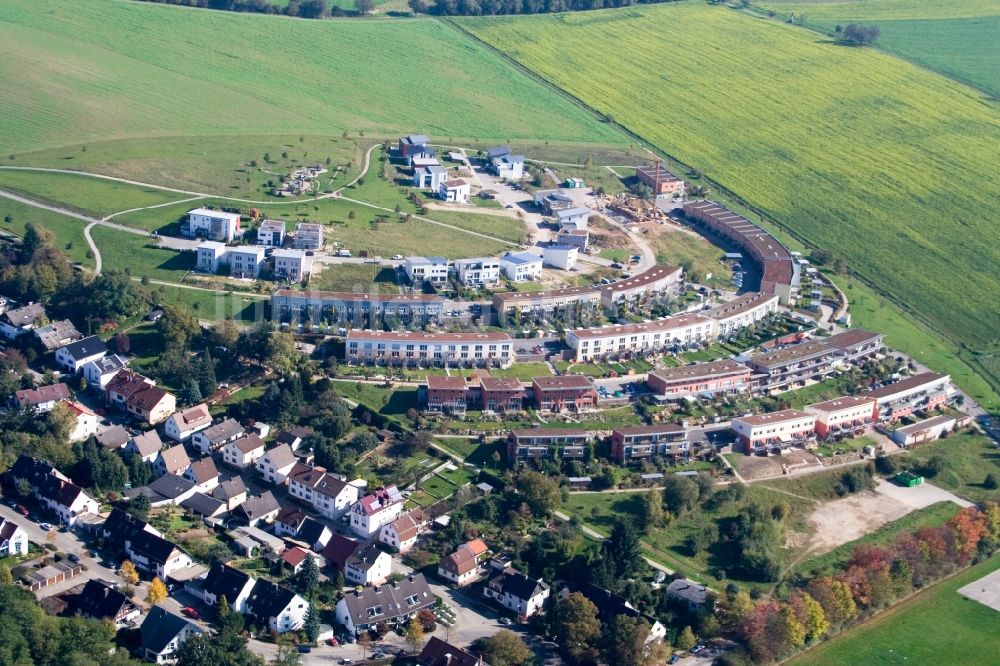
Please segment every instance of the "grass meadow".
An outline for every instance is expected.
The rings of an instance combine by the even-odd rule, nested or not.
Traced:
[[[687,162],[773,216],[802,239],[843,256],[854,271],[936,329],[977,349],[996,348],[1000,302],[988,295],[1000,293],[1000,247],[983,240],[993,237],[1000,186],[1000,154],[994,149],[1000,137],[996,110],[984,104],[979,93],[875,50],[844,47],[794,26],[703,3],[681,2],[655,6],[543,16],[464,19],[460,25],[669,154]]]
[[[878,47],[928,68],[980,88],[995,96],[1000,96],[1000,50],[996,47],[1000,36],[1000,5],[989,0],[839,0],[835,1],[783,0],[762,0],[760,8],[777,12],[779,17],[786,17],[791,13],[805,17],[805,25],[833,33],[835,26],[853,23],[876,24],[880,29]]]
[[[94,260],[87,257],[88,248],[83,232],[86,223],[80,220],[4,198],[0,196],[0,230],[23,237],[25,224],[32,223],[49,231],[53,236],[53,245],[65,254],[70,260],[89,268],[94,268]]]
[[[987,656],[1000,650],[1000,635],[997,631],[998,611],[962,596],[956,590],[1000,568],[1000,556],[995,555],[949,579],[928,588],[906,601],[792,659],[789,664],[803,666],[830,666],[846,664],[915,664],[919,663],[984,664],[996,659]]]
[[[487,48],[466,39],[447,24],[431,19],[362,21],[352,20],[292,20],[282,17],[207,11],[115,0],[51,0],[42,4],[29,0],[7,0],[0,22],[0,42],[5,45],[0,71],[0,152],[7,154],[99,140],[187,135],[321,133],[339,135],[342,131],[390,134],[418,132],[434,135],[476,137],[482,140],[537,139],[625,144],[622,135],[544,85],[509,66]]]

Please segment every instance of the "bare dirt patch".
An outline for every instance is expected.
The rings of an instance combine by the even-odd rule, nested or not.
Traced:
[[[827,552],[840,545],[857,539],[876,530],[884,524],[898,519],[914,510],[912,506],[875,492],[866,491],[849,497],[820,504],[807,519],[814,528],[813,535],[806,552],[810,555],[819,555]]]
[[[784,472],[783,466],[787,466],[793,472],[800,469],[820,464],[818,459],[813,453],[806,451],[791,451],[781,455],[764,457],[760,456],[744,456],[739,459],[739,473],[745,479],[749,480],[783,476]]]

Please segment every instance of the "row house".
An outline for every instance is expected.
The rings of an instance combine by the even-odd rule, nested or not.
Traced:
[[[574,359],[579,362],[636,353],[659,353],[679,345],[686,345],[693,342],[704,343],[715,339],[714,320],[699,314],[681,314],[650,322],[569,330],[566,334],[566,342],[574,352]]]
[[[395,520],[404,510],[404,498],[395,485],[391,484],[375,491],[359,499],[351,510],[351,527],[355,534],[367,539],[378,533],[383,526]]]
[[[130,458],[133,456],[138,455],[142,461],[151,464],[156,460],[163,445],[158,433],[154,428],[150,430],[133,436],[127,441],[125,448],[125,454]]]
[[[840,353],[821,340],[811,340],[778,350],[750,357],[746,362],[754,372],[760,374],[762,387],[768,390],[788,389],[808,380],[821,379],[832,373],[840,359]]]
[[[731,427],[736,436],[737,444],[745,454],[764,454],[774,451],[782,451],[789,448],[806,446],[814,434],[816,419],[814,414],[792,409],[787,409],[771,413],[732,418]]]
[[[449,376],[438,376],[432,375],[427,377],[426,388],[423,392],[426,412],[449,414],[464,414],[470,399],[471,391],[464,377],[459,375]]]
[[[486,376],[478,376],[478,386],[474,383],[469,383],[463,376],[428,376],[426,383],[419,388],[418,399],[426,412],[437,413],[464,414],[467,408],[479,407],[484,411],[504,413],[521,411],[527,391],[518,379]]]
[[[332,519],[340,518],[359,500],[359,485],[355,482],[348,482],[342,477],[327,473],[322,467],[310,467],[300,464],[288,474],[288,491],[291,496],[312,507],[323,516]]]
[[[347,333],[346,360],[352,362],[392,363],[475,366],[492,366],[507,367],[514,361],[513,342],[507,333],[442,333],[392,332],[352,329]]]
[[[377,328],[392,320],[397,320],[405,326],[423,326],[431,323],[440,324],[443,318],[444,300],[441,296],[429,294],[388,294],[321,291],[301,291],[280,289],[275,291],[271,298],[272,316],[276,321],[301,321],[310,320],[317,323],[324,320],[331,322],[343,322],[354,328]]]
[[[612,458],[621,463],[646,459],[652,456],[670,456],[674,458],[687,455],[690,450],[686,429],[676,424],[657,424],[657,425],[625,427],[612,430],[611,450]]]
[[[534,428],[522,430],[513,430],[508,434],[507,451],[509,461],[546,458],[584,458],[590,438],[588,432],[584,430],[552,428]]]
[[[227,444],[245,435],[245,430],[236,420],[229,418],[219,423],[195,432],[191,438],[192,447],[203,453],[211,453],[223,448]]]
[[[857,363],[863,360],[873,358],[885,352],[884,338],[883,334],[860,328],[855,328],[830,336],[824,340],[828,346],[839,351],[844,360],[851,363]]]
[[[104,342],[96,336],[90,336],[70,343],[56,350],[55,355],[56,364],[67,373],[78,374],[86,364],[102,359],[107,353],[108,349]]]
[[[654,393],[669,398],[679,398],[691,395],[729,393],[735,393],[749,390],[750,384],[751,372],[748,366],[726,359],[696,364],[655,370],[648,374],[647,384]]]
[[[918,411],[928,411],[946,405],[949,401],[953,392],[948,375],[931,372],[924,372],[904,378],[861,395],[875,400],[877,404],[877,418],[883,422],[895,422]]]
[[[560,376],[539,377],[532,380],[532,391],[536,407],[541,411],[559,412],[568,411],[577,412],[597,408],[598,393],[591,379],[583,375],[563,375]]]
[[[421,509],[414,509],[403,514],[392,522],[384,525],[379,534],[379,541],[400,553],[404,554],[410,550],[416,542],[418,536],[427,523],[427,517]]]
[[[738,333],[742,330],[768,318],[777,313],[779,302],[778,295],[759,292],[752,292],[740,296],[728,302],[701,313],[716,321],[716,336],[720,338],[727,338]]]
[[[683,268],[657,264],[638,275],[609,284],[598,288],[601,294],[601,305],[609,312],[624,308],[628,310],[644,309],[653,299],[667,295],[680,293],[683,286]]]
[[[816,419],[815,428],[816,434],[822,438],[843,433],[849,434],[858,429],[867,429],[875,423],[877,416],[877,404],[875,399],[867,396],[845,396],[805,406],[804,411],[814,415]]]
[[[483,411],[501,413],[522,411],[527,392],[520,379],[486,376],[479,377],[480,385],[480,404]]]
[[[436,601],[436,597],[429,587],[423,574],[415,574],[386,585],[361,587],[344,595],[336,605],[335,614],[337,622],[344,626],[350,634],[355,635],[368,630],[383,623],[393,628],[405,626],[419,611],[433,607]]]
[[[455,260],[454,265],[458,282],[466,287],[475,288],[497,286],[500,281],[500,261],[494,258],[482,257]]]
[[[601,302],[601,292],[595,287],[571,287],[537,292],[501,292],[493,295],[492,304],[501,325],[514,320],[542,319],[548,317],[569,320],[581,317],[589,312],[598,313]]]
[[[212,418],[206,403],[202,403],[176,412],[168,418],[164,426],[164,432],[167,437],[177,442],[186,442],[195,434],[209,427],[212,423]]]

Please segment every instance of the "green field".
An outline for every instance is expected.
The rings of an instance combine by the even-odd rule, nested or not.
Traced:
[[[195,256],[193,252],[182,252],[150,246],[153,241],[148,237],[110,228],[97,226],[90,232],[100,252],[104,270],[115,269],[129,272],[136,277],[143,277],[177,284],[195,266]]]
[[[1000,615],[996,610],[960,595],[956,590],[1000,568],[1000,556],[996,555],[951,578],[929,588],[907,601],[879,614],[871,620],[819,645],[788,663],[804,666],[839,666],[845,664],[979,664],[992,663],[1000,647],[1000,634],[996,630]]]
[[[962,497],[974,502],[980,502],[990,499],[997,499],[998,491],[983,486],[986,475],[990,473],[1000,476],[1000,452],[990,438],[984,435],[966,432],[951,436],[945,439],[918,447],[903,455],[913,468],[920,470],[920,464],[934,458],[940,458],[942,467],[939,473],[928,480],[935,485],[949,490]]]
[[[1000,302],[988,295],[1000,293],[1000,247],[983,241],[996,235],[991,222],[997,218],[1000,124],[997,114],[976,92],[875,50],[842,47],[800,28],[703,3],[681,2],[647,7],[527,17],[465,19],[459,23],[526,66],[666,152],[694,166],[765,211],[806,241],[843,256],[852,269],[939,331],[979,349],[996,347]]]
[[[369,291],[372,285],[376,285],[380,293],[399,293],[395,278],[395,271],[390,267],[383,267],[372,264],[339,264],[335,265],[324,265],[321,271],[313,273],[309,280],[309,289],[314,290],[347,291]]]
[[[997,3],[986,0],[839,0],[835,1],[783,0],[763,0],[759,7],[777,12],[780,19],[792,13],[805,17],[805,25],[833,33],[836,26],[851,23],[875,24],[880,28],[879,47],[924,66],[983,89],[995,96],[1000,94],[1000,7]]]
[[[0,23],[0,42],[5,45],[0,71],[0,142],[4,154],[106,139],[186,135],[367,132],[389,134],[409,132],[487,139],[523,138],[624,144],[621,135],[549,89],[508,66],[489,50],[471,42],[437,20],[321,21],[189,9],[114,0],[52,0],[43,4],[28,0],[6,0]],[[405,91],[423,91],[418,102]]]
[[[0,188],[23,194],[32,199],[97,217],[103,217],[112,213],[128,209],[157,205],[190,197],[180,194],[152,188],[139,187],[91,177],[68,174],[4,170],[0,168]]]
[[[87,257],[88,248],[83,232],[86,222],[45,210],[0,197],[0,219],[2,223],[1,230],[23,237],[26,224],[31,223],[46,229],[53,234],[53,246],[61,251],[71,260],[89,268],[94,268],[94,260]],[[10,222],[6,221],[9,216]]]

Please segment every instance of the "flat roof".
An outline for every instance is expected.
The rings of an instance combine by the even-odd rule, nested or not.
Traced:
[[[443,298],[437,295],[425,294],[378,294],[329,291],[302,291],[287,289],[279,289],[274,292],[273,297],[302,298],[320,300],[364,301],[377,302],[443,302]]]
[[[600,291],[613,293],[643,286],[656,282],[660,280],[672,277],[683,270],[679,267],[661,265],[657,264],[636,276],[600,287]]]
[[[349,329],[347,336],[348,340],[356,338],[391,341],[424,342],[428,343],[443,342],[473,343],[478,342],[506,342],[512,339],[508,333],[490,332],[460,333],[430,333],[406,331],[399,332],[395,331],[377,331],[362,329]]]
[[[529,252],[523,251],[525,252],[509,253],[500,257],[500,261],[520,265],[528,264],[542,261],[542,257]]]
[[[806,410],[813,409],[826,412],[838,411],[866,404],[874,406],[876,399],[863,395],[848,395],[821,402],[808,405],[805,408]]]
[[[536,377],[532,379],[533,384],[542,390],[585,389],[594,389],[593,382],[586,375],[563,375],[559,376]]]
[[[583,207],[574,207],[572,208],[557,210],[554,215],[558,218],[573,217],[581,215],[586,215],[592,213],[591,209]]]
[[[827,344],[835,347],[844,349],[874,341],[883,337],[883,334],[874,332],[861,328],[855,328],[838,333],[826,338]]]
[[[230,219],[234,218],[239,219],[240,217],[240,213],[232,213],[206,208],[198,208],[188,211],[188,215],[200,215],[210,217],[218,217]]]
[[[814,418],[814,415],[801,411],[793,409],[787,409],[770,413],[733,418],[732,421],[738,421],[751,426],[755,426],[764,425],[808,418]]]
[[[750,370],[747,366],[730,360],[722,359],[703,363],[655,370],[650,372],[650,376],[655,376],[667,382],[679,380],[688,380],[705,377],[738,373],[749,374]]]
[[[570,332],[578,338],[587,339],[625,335],[662,332],[711,322],[709,318],[696,313],[691,313],[671,316],[663,319],[645,323],[617,325],[593,328],[575,329]]]
[[[588,431],[581,429],[543,428],[536,428],[532,429],[521,429],[511,430],[510,434],[516,438],[529,437],[588,437]]]
[[[889,398],[899,393],[919,388],[925,385],[948,379],[948,375],[932,372],[919,373],[919,374],[903,378],[896,382],[871,391],[863,395],[871,398],[878,399]]]
[[[630,426],[613,429],[613,433],[625,435],[640,435],[649,434],[670,433],[685,432],[685,428],[679,425],[670,423],[660,423],[662,424],[638,426]]]
[[[954,417],[946,415],[939,415],[918,422],[913,424],[898,428],[895,432],[901,432],[905,434],[912,434],[924,431],[944,424],[956,422]]]

